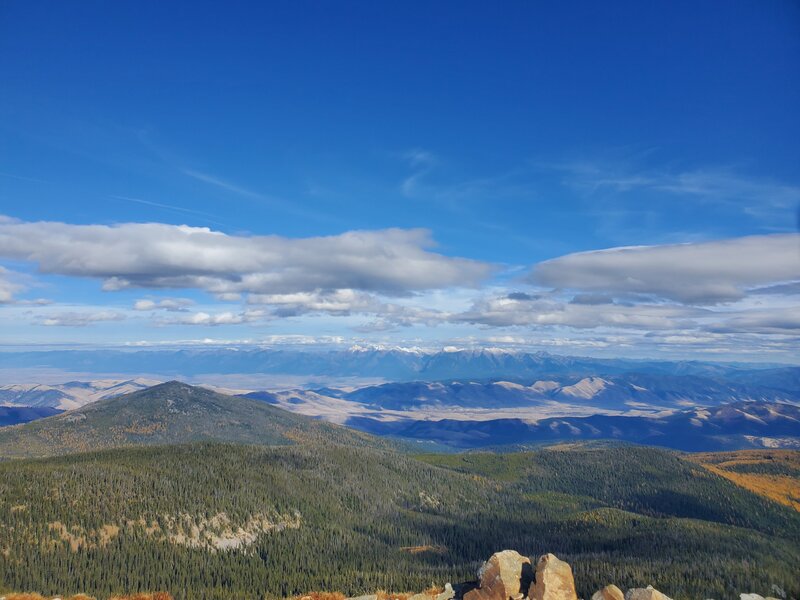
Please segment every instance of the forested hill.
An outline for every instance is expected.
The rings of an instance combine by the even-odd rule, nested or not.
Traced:
[[[579,596],[586,598],[611,581],[624,588],[650,583],[675,598],[730,598],[779,585],[794,599],[800,596],[797,567],[800,562],[800,513],[755,495],[671,452],[637,447],[554,449],[507,455],[426,456],[424,461],[393,452],[329,443],[314,437],[309,443],[275,447],[209,444],[128,448],[46,459],[10,461],[0,464],[0,590],[35,590],[46,594],[86,592],[101,598],[123,591],[166,590],[180,600],[290,597],[313,590],[339,591],[353,596],[378,590],[407,591],[473,579],[476,566],[498,548],[516,548],[527,557],[552,552],[573,565]]]
[[[0,428],[0,458],[47,456],[125,446],[206,441],[210,440],[256,444],[287,444],[318,437],[345,444],[388,447],[389,443],[364,433],[294,414],[256,400],[226,395],[173,381],[136,392],[96,402],[76,410],[22,425]]]

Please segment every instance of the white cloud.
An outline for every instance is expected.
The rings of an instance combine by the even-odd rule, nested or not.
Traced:
[[[163,310],[173,312],[186,311],[188,307],[194,304],[192,300],[185,298],[165,298],[157,300],[147,298],[138,300],[134,303],[133,310],[143,311]]]
[[[800,234],[773,234],[699,243],[615,248],[604,250],[571,254],[537,264],[530,275],[532,282],[555,288],[616,295],[639,294],[691,304],[711,304],[742,299],[751,288],[774,285],[800,280]]]
[[[352,231],[333,236],[293,239],[277,236],[233,236],[203,228],[152,223],[130,223],[115,225],[73,225],[57,222],[26,222],[3,220],[0,224],[0,257],[37,263],[40,272],[101,279],[105,290],[132,288],[197,288],[223,295],[242,293],[287,294],[325,289],[349,289],[403,295],[418,290],[476,285],[492,272],[490,264],[467,259],[448,257],[428,250],[433,244],[428,231],[393,229],[374,231]]]
[[[317,290],[313,292],[302,292],[291,294],[252,294],[247,298],[250,304],[269,306],[273,317],[294,317],[311,314],[320,315],[346,316],[355,314],[375,316],[376,320],[370,323],[356,326],[355,331],[366,332],[387,331],[398,327],[422,324],[433,326],[445,320],[448,316],[441,311],[425,307],[424,301],[416,297],[403,304],[387,302],[372,294],[350,289],[339,290]]]
[[[246,310],[248,311],[237,312],[227,311],[212,313],[200,311],[176,318],[158,321],[159,325],[201,325],[205,326],[236,325],[258,321],[263,319],[267,316],[265,312],[261,310]]]
[[[39,316],[35,322],[41,325],[46,326],[83,327],[100,322],[125,320],[125,316],[119,312],[111,311],[97,311],[95,312],[69,312],[53,313]]]
[[[768,309],[760,309],[744,311],[724,319],[718,323],[708,326],[708,331],[720,333],[752,333],[769,334],[800,335],[800,305],[788,307],[772,307]]]
[[[310,292],[299,292],[288,294],[250,294],[247,303],[259,305],[271,305],[279,316],[292,316],[309,313],[342,314],[349,314],[353,312],[377,312],[381,310],[382,303],[370,294],[351,289],[328,290],[330,291],[318,290]]]
[[[454,316],[453,320],[478,324],[493,327],[529,326],[542,327],[567,327],[579,329],[591,329],[605,327],[628,329],[665,330],[689,326],[692,319],[700,315],[700,311],[682,306],[653,304],[632,305],[606,304],[576,304],[561,300],[554,296],[544,299],[524,300],[504,296],[481,299],[470,310]]]

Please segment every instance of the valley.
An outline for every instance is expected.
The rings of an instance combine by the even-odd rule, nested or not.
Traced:
[[[501,455],[426,455],[419,458],[367,447],[355,448],[320,441],[276,447],[206,444],[128,448],[33,461],[13,461],[2,464],[0,580],[7,589],[36,589],[44,593],[88,592],[94,595],[153,589],[167,590],[177,598],[288,597],[314,589],[335,590],[353,595],[374,589],[407,590],[472,579],[476,563],[500,547],[514,547],[527,556],[550,551],[573,563],[580,594],[590,594],[612,580],[630,587],[648,582],[676,597],[728,596],[741,589],[767,589],[774,583],[796,595],[800,513],[760,497],[670,452],[637,448],[574,448]]]
[[[163,375],[192,359],[193,383],[222,394],[241,396],[296,414],[407,442],[457,450],[504,446],[517,447],[564,441],[609,439],[688,451],[715,451],[754,448],[800,448],[800,367],[744,364],[608,360],[483,350],[426,352],[415,350],[353,348],[337,351],[250,350],[233,353],[216,350],[116,352],[39,352],[36,362],[43,367],[79,362],[118,371],[134,365],[154,369],[158,357]],[[164,380],[143,378],[115,379],[107,375],[104,379],[44,383],[18,382],[0,386],[0,403],[8,416],[0,416],[9,424],[51,415],[46,410],[71,411],[154,385]],[[280,379],[294,377],[294,387],[253,388],[254,381],[246,372],[263,369],[262,375]],[[343,382],[361,360],[361,375],[399,375],[400,380],[377,383]],[[1,357],[6,365],[33,363],[30,353],[7,353]],[[401,379],[432,374],[447,377],[442,379]],[[316,368],[318,375],[301,375]]]
[[[418,590],[448,582],[470,581],[479,562],[499,548],[512,547],[531,557],[550,551],[573,564],[579,594],[589,595],[612,580],[628,588],[649,583],[677,597],[728,597],[738,590],[782,588],[797,596],[796,566],[800,563],[800,517],[792,489],[782,503],[760,486],[744,486],[719,470],[736,471],[732,464],[768,463],[796,482],[797,452],[764,450],[748,459],[722,454],[695,455],[599,440],[563,443],[526,451],[429,453],[403,439],[380,437],[286,411],[263,400],[227,395],[177,382],[168,382],[24,424],[0,428],[0,531],[0,589],[98,596],[162,589],[177,598],[286,598],[317,589],[355,595],[373,590]]]

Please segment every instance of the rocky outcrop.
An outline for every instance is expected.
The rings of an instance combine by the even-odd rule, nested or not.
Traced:
[[[616,585],[610,584],[603,588],[597,592],[592,596],[591,600],[624,600],[624,594]]]
[[[546,554],[539,558],[536,566],[535,581],[530,587],[528,596],[532,600],[578,600],[571,568],[568,563],[562,561],[552,554]]]
[[[535,573],[530,559],[512,550],[504,550],[494,554],[478,570],[478,582],[468,582],[455,585],[447,584],[443,591],[433,589],[417,594],[400,594],[408,600],[578,600],[572,570],[569,564],[552,554],[542,555],[536,563]],[[667,596],[651,586],[631,589],[624,594],[616,585],[610,584],[593,594],[590,600],[672,600]],[[776,600],[773,598],[764,598],[756,594],[742,594],[740,600]],[[349,598],[346,600],[379,600],[379,595]]]
[[[526,594],[533,578],[531,560],[512,550],[505,550],[496,553],[482,566],[478,573],[480,582],[478,588],[470,591],[464,595],[463,600],[521,600]]]
[[[630,589],[625,595],[625,600],[671,600],[669,597],[650,586],[646,588],[638,588]]]

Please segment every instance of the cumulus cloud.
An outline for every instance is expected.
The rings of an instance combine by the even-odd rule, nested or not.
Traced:
[[[125,316],[119,312],[111,311],[98,311],[94,312],[67,312],[55,313],[39,316],[36,322],[41,325],[48,326],[83,327],[91,325],[95,323],[107,321],[117,321],[124,320]]]
[[[288,294],[251,294],[248,298],[248,303],[259,305],[270,305],[277,316],[294,316],[311,313],[337,314],[346,315],[354,312],[367,313],[379,312],[383,305],[374,295],[351,289],[339,289],[337,290],[317,290],[309,292],[300,292]]]
[[[531,282],[555,288],[616,295],[639,294],[690,304],[711,304],[738,300],[744,297],[749,289],[800,280],[800,234],[774,234],[736,238],[711,242],[654,246],[625,247],[571,254],[537,264],[530,275]]]
[[[133,308],[138,311],[144,311],[163,310],[172,312],[187,311],[189,306],[195,303],[191,300],[186,298],[164,298],[159,300],[147,299],[140,299],[135,302]]]
[[[492,272],[490,264],[464,258],[448,257],[429,250],[434,245],[428,231],[395,229],[372,231],[352,231],[333,236],[294,239],[277,236],[244,236],[228,235],[206,228],[150,223],[128,223],[116,225],[74,225],[57,222],[24,222],[5,219],[0,222],[0,257],[37,263],[40,272],[101,279],[105,290],[132,288],[197,288],[221,295],[242,293],[287,294],[325,289],[350,289],[400,295],[419,290],[476,285]]]
[[[200,311],[176,318],[158,321],[159,325],[169,325],[173,324],[182,325],[218,326],[223,325],[235,325],[254,322],[262,319],[267,316],[265,312],[261,310],[249,310],[240,312],[227,311],[212,313]]]
[[[519,300],[507,296],[480,299],[469,311],[453,316],[453,320],[495,327],[527,326],[546,327],[555,327],[560,326],[581,329],[589,329],[601,327],[644,329],[644,330],[669,329],[692,326],[691,319],[699,316],[703,313],[697,309],[676,305],[645,304],[637,305],[580,304],[561,301],[556,297],[538,300]]]
[[[397,327],[422,324],[433,326],[448,318],[446,314],[440,311],[412,304],[402,304],[387,302],[372,294],[350,289],[322,290],[289,294],[273,294],[269,295],[251,294],[248,298],[248,303],[269,306],[272,317],[292,317],[310,314],[320,314],[336,316],[346,316],[355,314],[375,316],[376,320],[368,324],[356,326],[355,331],[386,331]]]

